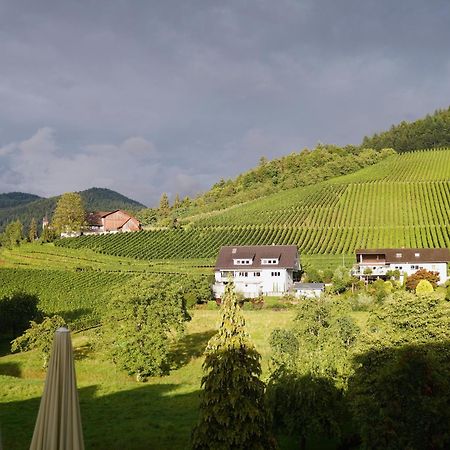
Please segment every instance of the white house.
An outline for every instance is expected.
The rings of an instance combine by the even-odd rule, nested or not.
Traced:
[[[440,283],[445,283],[448,278],[448,264],[450,260],[450,249],[417,249],[395,248],[393,249],[360,249],[356,250],[356,257],[357,263],[353,269],[352,274],[363,280],[387,279],[387,272],[398,270],[401,275],[401,281],[403,281],[403,275],[409,276],[422,269],[439,273]]]
[[[294,281],[294,274],[299,271],[300,267],[298,251],[296,245],[273,245],[269,246],[225,246],[220,249],[215,268],[215,283],[212,287],[216,298],[222,298],[226,285],[230,279],[234,282],[236,292],[240,292],[247,298],[254,298],[260,295],[269,295],[280,296],[292,289]]]

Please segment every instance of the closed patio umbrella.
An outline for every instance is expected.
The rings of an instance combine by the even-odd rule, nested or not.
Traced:
[[[30,450],[84,450],[81,420],[76,382],[72,347],[70,334],[67,328],[59,328],[55,333],[44,390],[32,439]]]

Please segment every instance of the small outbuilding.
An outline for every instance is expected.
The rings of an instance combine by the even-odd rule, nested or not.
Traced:
[[[321,296],[325,290],[325,283],[306,283],[296,282],[293,286],[296,298],[297,297],[316,298]]]

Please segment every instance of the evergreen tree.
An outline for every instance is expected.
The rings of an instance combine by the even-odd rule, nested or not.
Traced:
[[[160,202],[158,211],[161,218],[167,218],[170,214],[170,206],[168,197],[166,193],[161,194]]]
[[[173,203],[173,208],[176,209],[180,208],[182,204],[181,201],[181,200],[178,193],[177,193],[175,197],[174,204]]]
[[[245,331],[245,321],[238,305],[233,283],[229,282],[225,291],[221,313],[221,323],[218,333],[209,340],[205,353],[205,360],[203,366],[205,373],[202,379],[203,392],[201,397],[199,422],[193,432],[193,449],[230,450],[274,449],[276,445],[269,431],[269,420],[265,402],[265,384],[258,378],[261,374],[260,356]]]
[[[8,224],[4,232],[0,237],[0,241],[2,246],[9,248],[13,248],[15,246],[19,246],[23,238],[23,224],[18,220]]]
[[[81,196],[77,193],[72,192],[63,194],[58,201],[53,218],[52,225],[57,232],[71,233],[76,232],[74,233],[80,232],[85,222],[85,212]]]
[[[28,239],[30,242],[34,242],[37,238],[37,226],[35,218],[33,217],[30,223],[28,234]]]

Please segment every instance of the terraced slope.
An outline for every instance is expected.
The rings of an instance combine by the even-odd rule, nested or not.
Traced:
[[[450,247],[450,149],[440,149],[395,155],[375,165],[349,175],[332,179],[313,186],[285,191],[218,213],[192,221],[188,230],[160,230],[121,235],[68,239],[59,241],[58,245],[76,248],[88,247],[98,252],[146,259],[214,257],[221,245],[270,244],[297,244],[303,254],[349,254],[359,247]]]

